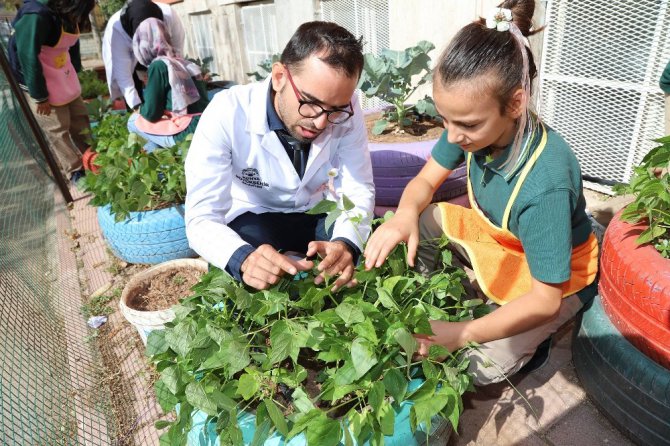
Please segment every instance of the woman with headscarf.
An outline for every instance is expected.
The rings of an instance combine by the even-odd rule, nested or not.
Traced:
[[[148,67],[148,81],[144,92],[145,100],[138,112],[133,114],[128,120],[128,129],[146,139],[149,143],[144,147],[148,152],[158,147],[169,147],[182,140],[189,134],[194,132],[201,114],[208,104],[206,87],[202,79],[200,68],[195,64],[178,56],[170,43],[165,25],[160,19],[148,18],[140,24],[133,37],[133,50],[135,57],[141,65]]]
[[[79,46],[79,24],[86,20],[95,5],[94,0],[25,0],[12,23],[15,31],[9,43],[9,56],[13,73],[22,88],[40,126],[43,130],[65,175],[75,182],[82,174],[82,154],[87,148],[87,137],[83,132],[89,128],[89,120],[86,107],[81,97],[81,87],[76,72],[81,70]]]
[[[122,9],[113,14],[109,20],[105,29],[102,45],[102,52],[111,99],[123,97],[128,107],[134,109],[142,103],[141,88],[139,79],[135,73],[137,61],[133,54],[132,45],[133,36],[140,23],[151,17],[162,20],[165,24],[173,48],[178,56],[183,56],[184,30],[180,19],[177,14],[173,12],[169,5],[161,3],[155,3],[149,0],[128,0]]]

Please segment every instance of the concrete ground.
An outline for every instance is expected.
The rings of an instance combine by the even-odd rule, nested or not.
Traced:
[[[560,330],[555,337],[548,364],[536,371],[524,376],[516,376],[507,382],[480,388],[474,393],[466,394],[464,401],[465,407],[457,432],[452,434],[448,442],[448,446],[479,445],[532,445],[559,446],[584,445],[629,445],[633,444],[606,420],[590,402],[577,377],[571,359],[571,336],[573,328],[572,323]],[[107,256],[94,211],[88,204],[88,199],[73,189],[73,194],[77,199],[70,212],[72,229],[77,231],[81,282],[86,285],[83,292],[93,293],[108,287],[111,276],[106,268]],[[613,214],[625,204],[628,199],[620,197],[608,197],[598,193],[586,191],[588,207],[594,216],[603,224],[607,224]],[[146,398],[146,388],[137,390],[143,397],[137,399],[135,411],[141,414],[154,414],[143,419],[139,426],[149,430],[153,427],[148,421],[156,415],[155,403]],[[146,431],[125,433],[126,438],[134,437],[137,445],[158,445],[157,435]],[[135,362],[144,361],[142,354],[134,354]],[[58,229],[62,237],[68,237],[64,231],[69,228],[63,227]],[[139,363],[129,369],[136,370],[143,368]]]

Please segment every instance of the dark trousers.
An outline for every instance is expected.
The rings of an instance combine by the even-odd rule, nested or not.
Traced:
[[[301,213],[268,213],[256,214],[248,212],[239,216],[228,224],[243,240],[255,247],[265,244],[269,244],[280,252],[292,251],[305,254],[309,242],[316,240],[330,240],[331,231],[326,232],[325,227],[326,214],[312,215]]]

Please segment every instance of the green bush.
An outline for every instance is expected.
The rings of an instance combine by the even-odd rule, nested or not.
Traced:
[[[434,119],[437,115],[432,97],[426,96],[413,105],[407,103],[411,95],[422,85],[431,80],[430,57],[427,53],[435,48],[431,42],[421,41],[416,46],[407,48],[402,51],[397,51],[386,49],[378,56],[371,54],[365,54],[365,61],[363,71],[359,83],[359,87],[368,98],[378,98],[392,105],[390,109],[384,110],[382,118],[376,122],[372,129],[372,133],[376,135],[380,134],[386,130],[390,124],[400,131],[425,115]]]
[[[79,81],[81,85],[81,96],[85,99],[91,99],[96,98],[99,96],[105,96],[109,94],[107,84],[99,80],[96,72],[92,70],[85,70],[78,73]]]
[[[100,168],[98,173],[88,172],[83,181],[86,190],[94,194],[91,204],[97,206],[109,205],[117,221],[123,220],[131,212],[159,209],[184,202],[186,193],[186,185],[184,169],[184,162],[190,143],[191,135],[173,147],[155,150],[150,153],[145,152],[142,147],[144,142],[137,134],[129,134],[126,126],[128,115],[109,113],[104,115],[99,125],[93,129],[94,146],[97,155],[93,163]]]
[[[670,165],[670,135],[654,140],[661,145],[652,149],[643,159],[640,165],[635,168],[629,184],[615,186],[615,192],[622,194],[631,194],[635,195],[635,200],[627,206],[621,216],[622,220],[632,223],[645,222],[650,226],[642,232],[636,240],[638,244],[652,244],[664,258],[670,258],[670,238],[667,233],[670,226],[670,176],[668,172]]]

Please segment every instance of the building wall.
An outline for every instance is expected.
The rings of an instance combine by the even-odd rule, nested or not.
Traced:
[[[249,82],[246,72],[253,71],[257,67],[251,67],[247,58],[240,11],[242,7],[260,4],[274,4],[277,23],[276,30],[277,52],[281,51],[297,27],[307,21],[320,19],[320,0],[185,0],[171,5],[182,18],[187,35],[186,52],[190,56],[196,56],[193,17],[197,14],[211,14],[211,32],[214,37],[217,57],[217,66],[212,69],[223,79],[244,83]],[[437,47],[431,55],[434,61],[452,37],[461,27],[480,16],[486,15],[489,9],[498,4],[499,0],[401,0],[389,0],[389,39],[391,49],[400,50],[413,45],[421,40],[428,40]],[[537,0],[535,24],[543,25],[546,0]],[[539,66],[542,39],[542,34],[530,39]],[[422,96],[432,88],[428,84],[419,94]]]

